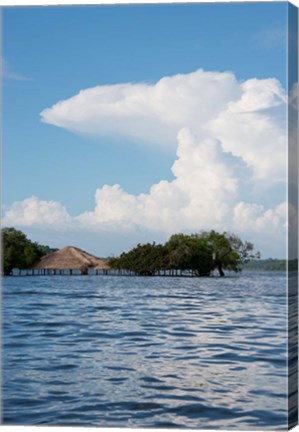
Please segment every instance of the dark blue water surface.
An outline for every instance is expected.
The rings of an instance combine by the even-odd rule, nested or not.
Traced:
[[[198,278],[89,276],[19,277],[3,278],[3,311],[2,406],[3,424],[33,424],[132,427],[162,427],[264,429],[280,430],[287,427],[287,394],[286,283],[285,274],[277,272],[259,273],[249,272],[238,277],[215,278]]]

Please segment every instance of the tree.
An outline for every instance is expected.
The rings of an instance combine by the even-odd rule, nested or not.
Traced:
[[[3,228],[2,231],[2,240],[3,262],[3,269],[4,275],[11,275],[13,268],[24,269],[32,266],[44,255],[49,248],[42,246],[37,243],[33,242],[27,238],[25,234],[21,231],[17,230],[13,228]]]
[[[213,230],[209,232],[203,232],[198,236],[203,239],[206,244],[207,249],[212,256],[213,262],[213,269],[218,269],[220,276],[224,276],[224,269],[236,272],[240,272],[242,269],[242,265],[245,264],[252,259],[256,259],[260,257],[259,252],[255,253],[253,251],[254,247],[252,243],[248,242],[243,242],[237,235],[224,232],[225,233],[219,233]]]
[[[121,269],[131,271],[137,274],[142,275],[154,275],[159,269],[163,268],[164,262],[164,249],[162,245],[146,243],[147,244],[139,244],[128,252],[122,254],[117,258],[112,258],[109,260],[109,264],[112,268],[120,270]]]
[[[164,245],[167,253],[166,258],[166,265],[168,269],[172,269],[192,272],[197,276],[208,276],[212,269],[212,257],[208,250],[204,241],[202,238],[195,234],[188,235],[186,234],[176,234],[171,236],[167,243]]]
[[[209,276],[216,268],[219,272],[220,276],[224,276],[224,270],[239,272],[242,268],[242,265],[253,259],[259,258],[259,253],[254,253],[252,243],[244,242],[235,234],[221,233],[213,231],[187,235],[182,233],[172,235],[168,241],[163,245],[149,244],[139,244],[128,252],[121,253],[120,257],[110,259],[109,263],[112,268],[119,269],[129,270],[141,275],[153,275],[162,270],[178,270],[191,273],[196,276]]]

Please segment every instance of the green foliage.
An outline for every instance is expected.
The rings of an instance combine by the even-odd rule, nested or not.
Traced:
[[[112,268],[117,269],[123,269],[134,272],[138,274],[153,274],[162,269],[164,265],[164,255],[165,255],[163,246],[159,245],[146,243],[148,244],[139,244],[130,251],[126,253],[122,253],[119,258],[112,258],[109,260],[109,264]]]
[[[209,275],[211,271],[211,253],[204,240],[199,236],[195,234],[190,235],[182,234],[174,234],[164,246],[166,253],[166,269],[172,269],[192,272],[199,276]]]
[[[49,247],[39,245],[38,243],[30,241],[23,232],[20,231],[13,228],[5,228],[1,230],[2,238],[2,249],[3,271],[5,275],[10,275],[14,268],[25,269],[32,266],[44,255],[51,251]]]
[[[234,234],[229,234],[225,232],[221,234],[213,230],[211,231],[202,233],[201,236],[205,241],[213,255],[213,268],[218,270],[221,276],[223,276],[223,269],[226,269],[230,271],[239,272],[242,270],[242,265],[253,259],[259,259],[260,255],[259,253],[253,253],[254,245],[249,242],[243,242],[239,237]]]
[[[112,268],[131,271],[141,275],[144,274],[153,275],[162,270],[169,270],[180,271],[186,273],[190,273],[197,276],[207,276],[211,274],[213,270],[218,269],[220,275],[224,276],[224,269],[237,272],[241,271],[242,265],[252,259],[259,258],[259,254],[253,253],[253,245],[247,242],[243,242],[239,237],[233,234],[223,233],[218,233],[214,231],[191,234],[174,234],[164,245],[148,244],[139,244],[129,252],[123,253],[117,258],[110,259],[109,263]]]

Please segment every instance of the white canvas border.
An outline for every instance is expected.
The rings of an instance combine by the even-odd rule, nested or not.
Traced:
[[[83,6],[96,5],[136,4],[155,4],[162,3],[166,4],[177,3],[237,3],[260,2],[259,0],[216,0],[162,0],[147,0],[143,1],[137,0],[88,0],[86,3],[81,0],[9,0],[0,0],[0,7],[33,6],[58,6],[67,5],[72,6],[79,5]],[[161,429],[123,428],[92,427],[58,426],[36,426],[32,425],[28,426],[1,426],[1,432],[65,432],[97,432],[101,431],[114,432],[161,432]],[[218,429],[210,429],[206,430],[202,429],[191,429],[195,432],[216,432]],[[299,0],[288,1],[299,8]],[[286,0],[263,0],[262,2],[281,2]],[[297,426],[292,430],[295,432],[299,432],[299,426]],[[250,431],[242,430],[242,432],[252,432]],[[222,432],[227,432],[227,431],[222,429]],[[264,432],[260,431],[256,430],[255,432]],[[162,429],[166,431],[170,429]]]

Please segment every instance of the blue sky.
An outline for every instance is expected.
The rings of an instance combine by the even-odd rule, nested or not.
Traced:
[[[199,69],[217,72],[231,71],[240,84],[252,78],[263,79],[276,78],[284,88],[286,84],[286,29],[287,3],[231,3],[223,4],[147,5],[80,7],[16,7],[3,9],[3,54],[5,69],[3,92],[3,158],[3,203],[6,210],[15,202],[34,196],[41,200],[58,202],[64,205],[71,217],[94,209],[94,192],[105,185],[119,184],[130,194],[148,193],[152,185],[159,183],[162,179],[171,182],[175,176],[171,171],[176,155],[176,146],[138,145],[129,135],[109,132],[104,136],[100,133],[87,134],[83,132],[74,133],[66,127],[56,127],[53,122],[43,123],[39,113],[60,101],[69,99],[84,89],[123,83],[142,83],[153,85],[162,78],[180,74],[187,75]],[[268,196],[276,195],[273,189]],[[91,249],[97,252],[95,246],[90,245]],[[245,194],[252,197],[253,191]],[[281,184],[277,190],[283,191]]]

